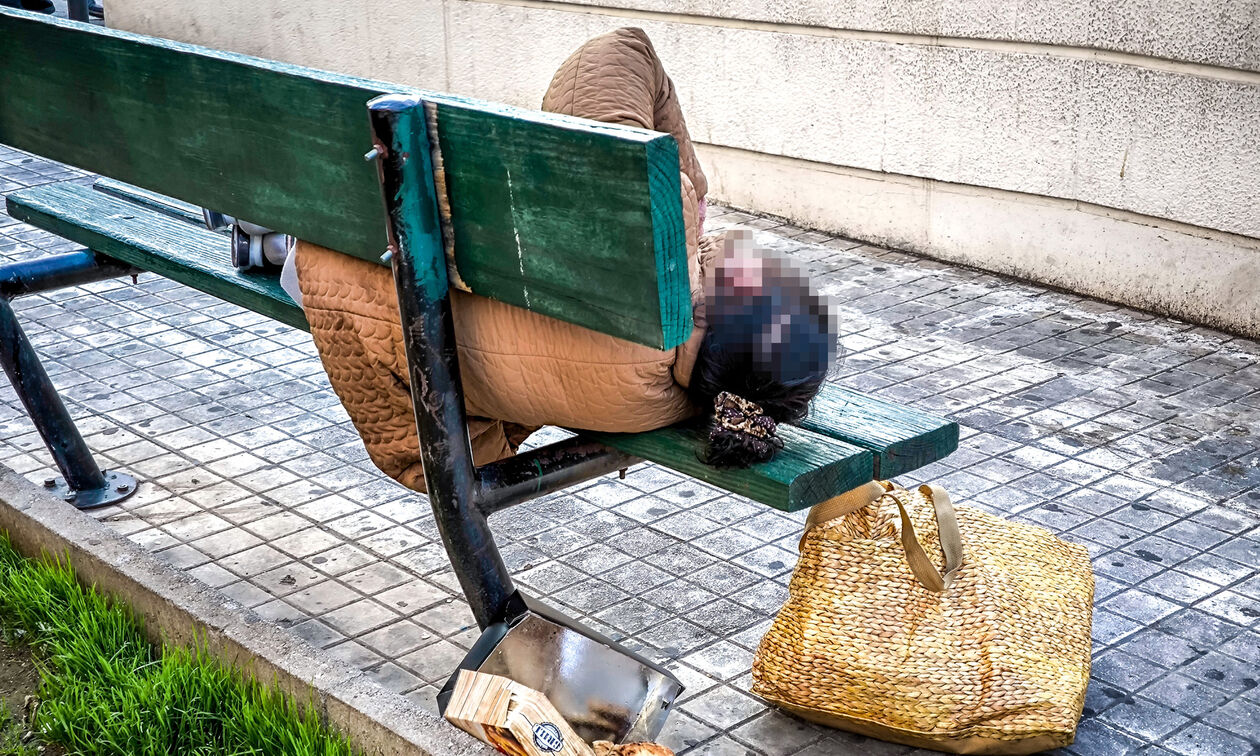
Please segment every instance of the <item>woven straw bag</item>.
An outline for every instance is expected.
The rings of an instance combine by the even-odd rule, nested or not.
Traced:
[[[943,489],[926,485],[913,492],[876,482],[815,507],[806,525],[788,599],[760,644],[753,666],[753,693],[807,720],[903,744],[960,753],[1020,755],[1071,744],[1082,710],[1090,669],[1093,577],[1087,551],[1040,528],[1011,522],[968,507],[954,508]]]

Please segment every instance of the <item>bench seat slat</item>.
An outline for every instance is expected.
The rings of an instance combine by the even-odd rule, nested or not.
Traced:
[[[138,187],[108,178],[98,178],[91,187],[95,190],[187,222],[200,229],[204,228],[205,221],[201,209],[191,204]]]
[[[586,437],[785,511],[804,509],[877,477],[890,478],[944,458],[958,446],[958,426],[946,420],[829,384],[817,396],[810,416],[797,427],[782,427],[786,447],[772,462],[745,470],[718,470],[699,461],[705,442],[705,430],[694,423],[637,434],[581,433]],[[309,327],[300,309],[281,288],[275,275],[242,273],[229,265],[227,237],[199,226],[194,208],[119,182],[101,180],[96,190],[73,183],[51,184],[15,192],[7,197],[11,215],[115,258],[301,329]]]
[[[703,424],[688,424],[635,434],[583,432],[582,435],[631,455],[652,461],[710,484],[785,511],[805,509],[872,480],[874,465],[872,453],[842,441],[799,428],[784,426],[779,431],[786,445],[772,461],[743,469],[718,469],[702,462],[699,457],[706,445],[707,431]]]
[[[874,454],[876,478],[890,479],[944,458],[957,449],[959,441],[959,425],[940,417],[832,384],[827,384],[813,401],[809,416],[799,424],[803,428],[871,450]]]
[[[7,196],[10,215],[110,256],[302,329],[309,328],[299,307],[280,289],[276,275],[239,273],[229,263],[227,238],[195,225],[190,213],[175,212],[140,196],[144,204],[128,202],[116,196],[133,194],[133,188],[106,183],[108,193],[77,184],[59,183],[19,191]],[[719,487],[788,511],[805,508],[870,480],[874,463],[870,452],[811,431],[785,428],[787,447],[772,462],[746,470],[718,470],[700,462],[697,455],[704,448],[704,431],[695,427],[677,426],[639,434],[584,434],[615,448],[693,476]]]
[[[150,271],[297,328],[308,330],[309,326],[300,308],[280,286],[276,275],[243,273],[230,264],[228,243],[224,235],[194,226],[190,223],[76,184],[60,182],[8,194],[7,207],[12,216],[136,267]]]

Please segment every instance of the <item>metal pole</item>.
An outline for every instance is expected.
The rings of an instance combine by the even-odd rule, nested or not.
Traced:
[[[0,360],[14,388],[71,488],[78,490],[100,488],[106,484],[105,478],[56,391],[32,347],[18,324],[12,307],[6,299],[0,299]]]
[[[118,501],[136,492],[136,480],[131,476],[117,471],[103,472],[97,464],[17,320],[9,300],[16,296],[115,277],[132,271],[131,267],[87,250],[0,266],[0,362],[63,476],[63,481],[49,478],[44,485],[79,508],[100,506]]]
[[[141,272],[133,267],[87,249],[26,260],[0,265],[0,296],[6,299],[108,279]]]
[[[595,442],[575,437],[477,468],[478,488],[478,505],[486,517],[498,511],[586,480],[629,467],[640,460]]]
[[[89,4],[88,0],[67,0],[67,7],[68,17],[72,20],[87,22],[90,20],[88,10]]]
[[[450,304],[444,247],[434,185],[430,137],[423,102],[408,96],[384,95],[369,102],[368,111],[387,218],[388,253],[396,283],[423,468],[433,512],[454,571],[480,626],[484,628],[503,617],[516,590],[476,499],[476,479],[467,427]]]

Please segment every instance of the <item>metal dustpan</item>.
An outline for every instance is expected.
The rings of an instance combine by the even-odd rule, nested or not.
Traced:
[[[579,736],[588,742],[607,740],[616,743],[654,740],[659,733],[672,706],[684,687],[671,673],[558,612],[518,593],[509,619],[488,626],[437,697],[440,712],[445,712],[460,670],[471,670],[505,677],[543,693]]]

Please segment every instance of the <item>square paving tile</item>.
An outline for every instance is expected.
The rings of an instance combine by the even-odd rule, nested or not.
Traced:
[[[398,619],[398,614],[379,603],[368,599],[363,599],[322,615],[322,620],[348,637],[356,637],[369,631],[383,626]]]
[[[680,705],[682,710],[691,715],[701,722],[724,729],[730,729],[762,712],[764,708],[758,701],[747,694],[723,684]]]

